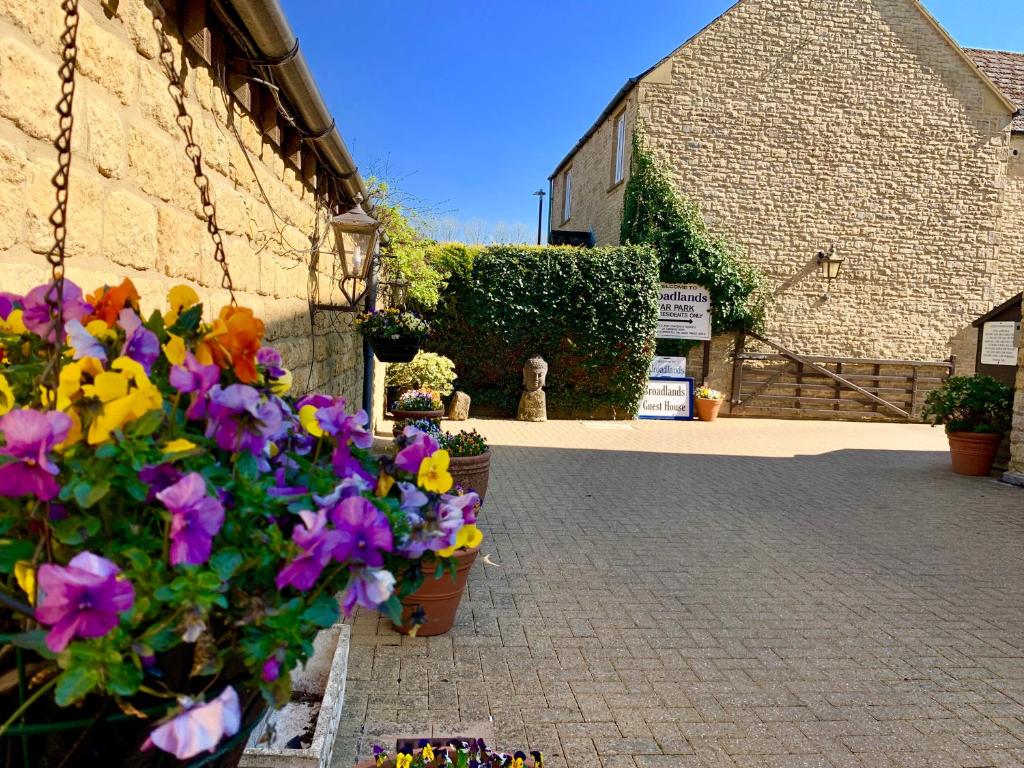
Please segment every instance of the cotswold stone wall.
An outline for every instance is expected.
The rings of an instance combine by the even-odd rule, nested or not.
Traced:
[[[82,0],[68,234],[68,276],[86,290],[130,277],[143,295],[144,307],[163,307],[167,288],[186,281],[198,289],[210,313],[227,301],[205,224],[174,106],[158,61],[158,41],[151,13],[141,0],[121,0],[116,3]],[[186,58],[187,103],[209,175],[239,304],[251,307],[267,324],[267,341],[279,349],[294,372],[297,391],[313,388],[359,401],[362,383],[362,345],[345,315],[312,334],[307,302],[311,283],[319,285],[322,302],[333,299],[325,273],[331,272],[330,240],[324,246],[317,269],[309,269],[315,209],[311,184],[218,84],[209,67]],[[48,274],[43,256],[53,241],[47,219],[55,201],[50,180],[56,168],[56,153],[51,144],[58,130],[54,107],[60,95],[58,41],[63,25],[58,3],[0,0],[0,287],[17,292],[44,281]],[[177,62],[183,58],[180,37],[169,22]]]
[[[1024,135],[1013,136],[1011,147],[1015,153],[1011,157],[1007,185],[1007,198],[1002,225],[1001,245],[1009,249],[1015,248],[1019,259],[1024,262]],[[1010,472],[1015,482],[1024,486],[1024,343],[1020,350],[1020,366],[1018,370],[1013,428],[1011,439],[1011,457]],[[1024,270],[1019,270],[1017,277],[1017,292],[1024,290]]]
[[[613,185],[613,162],[615,147],[615,124],[619,115],[625,108],[627,132],[624,163],[627,178],[632,153],[631,148],[632,133],[636,115],[636,96],[634,91],[601,124],[584,146],[580,148],[569,165],[564,168],[552,179],[551,206],[551,228],[555,230],[586,231],[593,229],[597,244],[618,244],[626,181]],[[573,173],[572,211],[569,221],[563,220],[565,170],[570,167]]]

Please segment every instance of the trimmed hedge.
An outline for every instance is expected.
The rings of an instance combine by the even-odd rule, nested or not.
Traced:
[[[653,351],[658,312],[659,267],[655,252],[647,246],[593,248],[497,246],[480,251],[467,272],[453,274],[440,295],[430,347],[455,361],[460,388],[469,393],[477,403],[515,412],[522,389],[522,365],[531,354],[540,353],[550,365],[546,388],[549,411],[585,416],[611,409],[622,415],[634,415],[642,397]]]

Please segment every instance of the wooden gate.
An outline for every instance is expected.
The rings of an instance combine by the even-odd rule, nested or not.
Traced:
[[[731,411],[734,415],[883,420],[917,421],[927,393],[955,374],[956,357],[943,361],[888,360],[799,355],[757,334],[748,332],[739,336],[734,360]],[[750,347],[751,342],[766,346],[770,351],[754,351]]]

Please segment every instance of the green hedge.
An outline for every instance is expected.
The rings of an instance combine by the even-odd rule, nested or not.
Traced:
[[[540,353],[550,365],[546,389],[549,410],[584,416],[612,409],[622,415],[633,415],[642,397],[653,350],[658,311],[658,261],[654,251],[646,246],[594,248],[495,246],[477,254],[468,272],[454,272],[440,296],[430,347],[455,361],[460,387],[474,398],[474,402],[514,412],[522,390],[521,367],[532,353]]]

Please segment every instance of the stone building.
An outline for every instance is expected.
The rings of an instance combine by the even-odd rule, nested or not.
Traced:
[[[963,50],[915,0],[741,0],[727,12],[643,74],[630,79],[551,175],[551,230],[592,231],[598,244],[617,243],[634,126],[642,120],[650,147],[669,170],[678,190],[701,205],[712,228],[746,247],[751,259],[763,268],[775,288],[766,336],[797,353],[891,360],[944,360],[956,354],[960,372],[972,372],[976,334],[971,321],[1024,288],[1024,115],[1024,54]],[[846,262],[828,297],[816,255],[833,245]],[[725,339],[713,345],[715,386],[730,389]]]
[[[363,350],[348,313],[311,313],[312,303],[336,304],[333,245],[325,224],[330,215],[349,209],[367,191],[310,77],[301,52],[290,56],[295,40],[275,0],[233,0],[224,4],[192,0],[81,0],[68,230],[68,277],[87,291],[130,277],[142,295],[144,308],[163,308],[168,287],[190,282],[203,297],[209,315],[227,301],[185,145],[161,60],[153,13],[163,12],[176,67],[184,76],[186,104],[207,173],[239,305],[251,307],[266,322],[268,342],[282,351],[300,392],[308,388],[345,395],[357,405],[362,397]],[[19,292],[45,281],[50,274],[43,256],[54,242],[48,218],[55,202],[51,179],[57,167],[55,106],[62,90],[57,71],[64,20],[59,3],[0,0],[0,287]],[[257,80],[278,82],[278,99]],[[253,61],[280,59],[278,67],[257,66]]]

